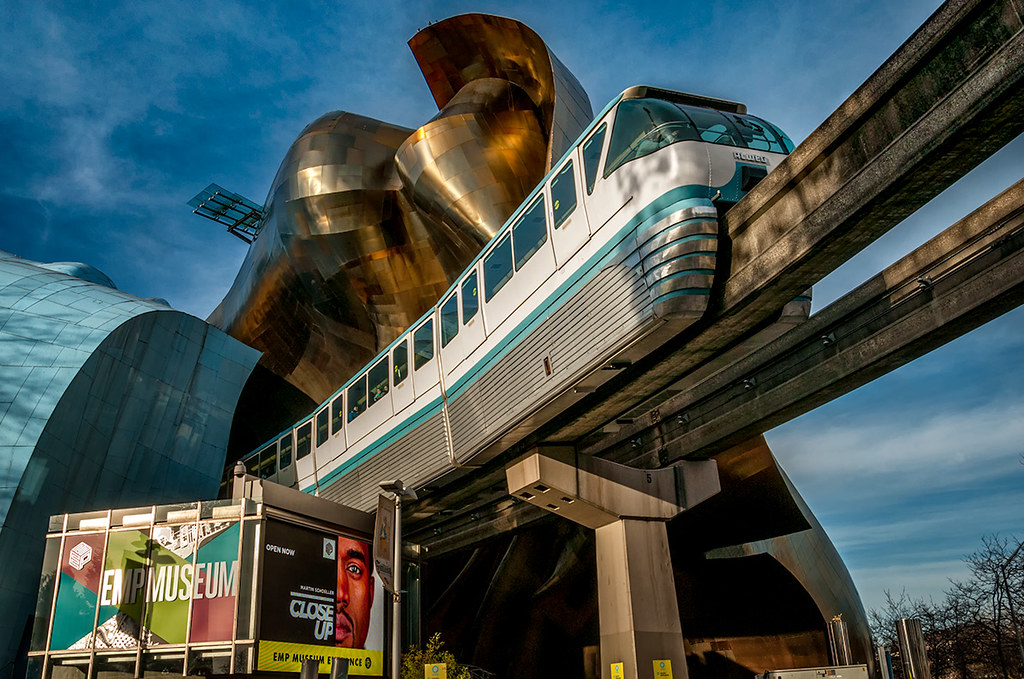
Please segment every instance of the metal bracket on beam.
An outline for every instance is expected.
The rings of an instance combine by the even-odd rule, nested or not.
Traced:
[[[621,519],[634,519],[666,521],[721,491],[716,461],[683,462],[663,469],[640,469],[585,455],[577,455],[571,447],[544,447],[515,460],[505,469],[510,495],[590,528],[597,528]]]

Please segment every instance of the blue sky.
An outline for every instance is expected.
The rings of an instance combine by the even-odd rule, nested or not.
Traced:
[[[381,2],[197,3],[1,3],[0,13],[0,248],[33,260],[83,260],[103,270],[123,289],[143,297],[157,296],[204,318],[226,292],[246,250],[244,244],[191,213],[185,202],[212,180],[261,203],[288,145],[307,123],[328,110],[341,109],[416,128],[437,110],[405,43],[420,27],[460,12],[479,11],[509,15],[533,26],[584,85],[596,111],[623,88],[642,83],[743,101],[752,112],[776,122],[799,143],[935,10],[936,2],[589,2]],[[879,605],[885,588],[921,596],[938,595],[948,578],[965,575],[959,557],[975,549],[982,534],[1024,534],[1024,332],[1024,315],[1018,310],[884,378],[767,434],[774,451],[844,555],[868,607]],[[842,294],[1024,176],[1024,139],[1018,139],[815,288],[815,309]]]

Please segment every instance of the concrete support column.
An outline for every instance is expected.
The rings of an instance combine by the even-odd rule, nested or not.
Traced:
[[[688,675],[666,525],[668,519],[718,493],[721,488],[715,461],[683,462],[662,469],[639,469],[588,456],[577,455],[573,449],[549,447],[526,455],[507,465],[506,474],[510,494],[596,531],[596,542],[602,679],[611,679],[611,664],[622,662],[622,679],[656,679],[654,660],[668,661],[657,678],[686,679]]]
[[[596,542],[602,679],[610,679],[611,663],[623,662],[623,679],[654,679],[653,660],[670,660],[673,679],[686,679],[687,672],[684,647],[665,522],[634,519],[620,519],[596,529]]]

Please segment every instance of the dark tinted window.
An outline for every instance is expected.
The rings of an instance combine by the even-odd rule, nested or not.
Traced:
[[[484,263],[485,293],[485,301],[490,301],[493,297],[513,276],[511,235],[506,234],[485,258]]]
[[[316,415],[316,446],[318,447],[322,445],[327,441],[329,434],[329,408],[325,408]]]
[[[582,150],[583,160],[586,177],[587,190],[588,196],[592,193],[597,176],[601,153],[604,139],[607,128],[607,124],[602,124],[597,130],[584,144]]]
[[[394,376],[394,383],[396,386],[404,380],[408,374],[408,350],[407,341],[404,340],[396,346],[392,353],[392,360],[394,368],[393,372]]]
[[[336,434],[342,430],[343,416],[343,412],[344,408],[343,403],[343,396],[341,394],[331,402],[331,433]]]
[[[347,395],[348,409],[347,421],[351,422],[363,412],[367,409],[367,381],[365,373],[357,379],[353,385],[349,387]]]
[[[791,139],[779,128],[775,125],[765,120],[757,119],[762,123],[774,131],[777,137],[781,140],[786,153],[793,153],[795,146]]]
[[[261,450],[259,454],[259,476],[262,478],[267,478],[275,474],[277,462],[276,458],[277,454],[277,444],[275,443]],[[290,444],[290,434],[289,436],[289,446]]]
[[[477,276],[475,269],[463,282],[461,288],[463,325],[475,316],[479,307]]]
[[[371,406],[384,397],[389,391],[389,360],[386,356],[372,367],[368,372],[369,386],[369,404]]]
[[[575,187],[575,180],[572,160],[565,165],[565,167],[552,179],[550,188],[551,196],[554,228],[558,228],[574,210],[577,203]]]
[[[738,133],[723,113],[711,109],[689,106],[682,107],[697,126],[701,140],[713,143],[743,147],[747,146],[738,137]]]
[[[611,136],[604,174],[605,178],[626,162],[648,155],[678,141],[699,139],[698,133],[690,119],[674,104],[662,100],[642,98],[622,101],[618,107]]]
[[[513,245],[515,256],[515,267],[518,271],[547,240],[547,233],[545,220],[543,195],[540,195],[512,227]]]
[[[773,130],[762,121],[751,116],[732,114],[726,114],[739,133],[745,145],[751,149],[779,153],[787,153],[784,145]]]
[[[279,468],[283,469],[290,465],[292,454],[292,437],[290,433],[279,440],[280,454],[280,459]]]
[[[312,434],[312,422],[307,422],[296,429],[296,459],[302,459],[311,452]],[[290,449],[289,454],[288,462],[285,461],[284,447],[282,445],[281,468],[284,469],[290,462]]]
[[[415,369],[419,369],[433,358],[434,354],[433,335],[433,326],[432,319],[430,319],[414,332],[414,363]]]
[[[457,334],[459,329],[458,306],[457,294],[451,296],[443,305],[440,312],[441,342],[442,347],[446,346]]]

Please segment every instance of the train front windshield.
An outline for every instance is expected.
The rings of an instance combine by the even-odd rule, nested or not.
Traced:
[[[679,104],[652,98],[626,99],[619,104],[611,137],[604,176],[608,176],[616,169],[631,160],[645,156],[676,142],[688,140],[701,141],[775,153],[790,153],[794,146],[785,134],[769,123],[753,116],[718,111],[713,109]]]

